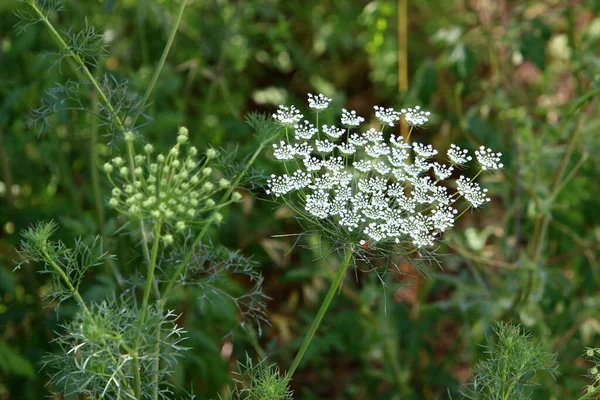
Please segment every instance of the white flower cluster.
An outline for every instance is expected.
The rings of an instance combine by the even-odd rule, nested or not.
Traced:
[[[173,227],[177,230],[183,230],[189,225],[201,218],[202,214],[214,210],[217,205],[213,198],[218,192],[228,188],[231,184],[227,179],[213,180],[213,169],[208,165],[218,154],[213,148],[208,150],[204,161],[201,166],[197,158],[198,151],[194,146],[187,148],[188,132],[187,128],[180,128],[176,143],[167,154],[153,155],[155,149],[148,143],[144,148],[144,155],[135,155],[133,173],[129,165],[120,157],[115,157],[103,167],[113,187],[109,205],[124,214],[137,218],[154,220]],[[231,201],[240,201],[241,194],[234,192]]]
[[[277,197],[291,195],[285,202],[299,214],[322,226],[324,230],[356,240],[359,244],[382,242],[411,243],[417,248],[432,246],[439,235],[453,226],[458,211],[453,207],[458,197],[449,193],[444,181],[451,177],[454,170],[453,165],[443,165],[431,159],[439,153],[432,146],[416,142],[411,145],[404,138],[391,135],[388,142],[383,132],[373,128],[361,133],[351,131],[365,120],[354,112],[343,109],[340,123],[347,129],[324,125],[320,131],[308,122],[296,126],[295,143],[282,142],[273,145],[275,158],[285,163],[286,174],[270,176],[267,193]],[[416,107],[399,113],[389,108],[375,107],[376,118],[384,125],[393,126],[403,113],[409,124],[420,125],[426,122],[429,114]],[[489,200],[487,190],[462,175],[456,182],[457,194],[465,198],[476,209]],[[476,155],[483,170],[501,168],[497,154],[481,149]],[[466,151],[453,144],[447,154],[452,164],[461,165],[472,159]],[[297,108],[279,108],[287,112]]]
[[[322,94],[319,94],[315,96],[311,94],[308,94],[308,104],[309,108],[316,110],[323,110],[327,109],[332,99],[328,98]]]
[[[414,108],[402,109],[401,112],[405,117],[406,122],[410,126],[421,126],[428,122],[428,118],[430,114],[430,112],[421,111],[419,105]]]
[[[501,160],[502,152],[495,153],[489,148],[486,149],[485,146],[480,146],[479,150],[476,150],[475,153],[477,159],[483,170],[492,169],[502,169],[504,165],[500,162]]]

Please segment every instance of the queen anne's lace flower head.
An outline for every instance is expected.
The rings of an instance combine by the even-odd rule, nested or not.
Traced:
[[[360,125],[361,123],[365,121],[366,120],[362,117],[357,115],[355,110],[354,112],[354,110],[349,111],[345,109],[342,109],[342,112],[341,123],[346,126],[351,127],[356,127]]]
[[[308,96],[308,107],[314,110],[323,110],[327,109],[332,99],[331,99],[327,97],[322,94],[314,95],[309,93]]]
[[[406,123],[410,126],[421,126],[428,122],[428,118],[431,112],[427,112],[420,110],[420,106],[416,106],[415,108],[402,109],[401,112],[404,115]]]
[[[295,127],[294,143],[281,142],[273,145],[275,158],[286,163],[286,175],[273,175],[267,180],[268,192],[276,197],[287,196],[286,204],[330,234],[335,233],[337,239],[354,243],[363,246],[390,243],[412,244],[416,248],[431,247],[443,232],[453,227],[458,211],[454,204],[461,195],[471,207],[478,208],[488,201],[487,189],[482,189],[479,184],[463,176],[456,180],[455,189],[448,190],[447,184],[457,166],[472,160],[467,151],[453,144],[447,154],[451,165],[441,164],[435,161],[438,151],[428,144],[410,143],[402,137],[386,133],[372,128],[361,132],[350,132],[350,128],[358,127],[365,119],[343,108],[341,122],[348,130],[324,125],[320,132],[307,121]],[[501,169],[500,155],[482,147],[475,153],[482,169]],[[375,117],[383,123],[383,127],[396,125],[401,114],[391,109],[376,106]],[[408,124],[414,126],[426,124],[429,113],[416,108],[401,110]],[[309,95],[309,108],[323,110],[327,98]],[[292,120],[291,115],[301,115],[294,106],[280,109],[281,115],[279,122]]]
[[[483,170],[487,170],[489,169],[493,170],[498,169],[502,169],[504,164],[500,163],[502,154],[500,153],[495,153],[489,148],[486,149],[485,146],[480,146],[479,150],[475,150],[475,154],[478,162]]]
[[[382,107],[378,106],[374,106],[376,118],[381,122],[386,125],[393,126],[400,118],[400,113],[391,108],[386,109]]]
[[[319,130],[313,126],[310,122],[305,120],[303,124],[298,124],[294,125],[295,135],[296,140],[310,140]]]
[[[462,149],[458,146],[454,144],[451,144],[450,148],[447,152],[448,157],[451,162],[456,165],[462,165],[473,159],[468,153],[468,149]]]
[[[289,107],[282,105],[280,105],[276,113],[273,114],[273,118],[281,124],[284,125],[293,125],[297,123],[302,120],[303,116],[297,108],[293,105]]]
[[[459,179],[456,181],[457,185],[457,189],[460,194],[470,203],[473,208],[478,208],[486,202],[492,201],[487,195],[488,189],[482,189],[478,183],[470,181],[469,179],[461,175]]]

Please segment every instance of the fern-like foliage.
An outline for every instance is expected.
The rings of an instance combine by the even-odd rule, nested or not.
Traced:
[[[98,236],[91,239],[90,243],[85,243],[81,238],[75,239],[74,247],[70,248],[61,241],[55,241],[49,240],[57,228],[57,224],[52,220],[51,222],[42,222],[22,232],[23,238],[19,252],[22,258],[17,268],[23,264],[31,261],[40,262],[43,266],[41,273],[51,274],[53,283],[52,290],[45,296],[60,303],[78,294],[79,287],[85,275],[90,268],[102,265],[109,259],[115,258],[103,250],[102,239]]]
[[[285,376],[281,374],[278,368],[275,364],[266,365],[266,360],[262,360],[255,365],[250,357],[246,354],[246,363],[238,362],[238,370],[235,374],[234,381],[235,385],[229,398],[232,400],[293,400],[293,393],[288,385],[289,380]]]
[[[53,14],[57,13],[64,10],[61,0],[20,0],[21,5],[16,9],[15,14],[19,19],[19,21],[16,26],[20,32],[24,32],[30,27],[43,21],[43,18],[48,18]]]
[[[465,394],[468,399],[487,400],[529,399],[534,385],[537,373],[544,371],[554,375],[557,367],[555,356],[547,351],[542,344],[531,341],[531,335],[523,331],[522,327],[500,322],[495,328],[495,341],[490,340],[486,348],[487,359],[477,364],[474,370],[475,375],[469,392]]]
[[[232,251],[223,246],[214,243],[191,245],[192,238],[190,236],[184,243],[180,251],[174,251],[160,264],[166,266],[178,265],[186,254],[191,251],[193,255],[179,280],[179,286],[197,286],[204,302],[216,297],[227,299],[237,308],[239,315],[239,324],[250,322],[256,325],[260,334],[262,323],[268,323],[266,312],[266,302],[268,298],[262,291],[263,278],[259,271],[257,262],[242,255],[240,251]],[[230,284],[232,279],[239,279],[246,280],[251,286],[250,290],[235,291]],[[170,277],[172,272],[167,268],[161,267],[166,276]]]
[[[153,384],[152,377],[157,367],[161,384],[158,391],[159,398],[169,399],[174,397],[168,382],[164,377],[170,373],[173,365],[186,348],[181,345],[185,338],[185,331],[176,324],[177,316],[171,312],[163,312],[154,307],[150,308],[144,323],[140,326],[140,310],[128,302],[104,301],[90,306],[88,313],[83,310],[79,311],[73,320],[62,327],[64,332],[56,339],[62,350],[60,353],[48,355],[44,361],[44,366],[49,372],[50,382],[56,391],[65,395],[85,395],[91,398],[119,399],[136,398],[133,390],[136,365],[134,350],[137,346],[138,361],[141,374],[141,399],[153,398]]]
[[[104,41],[104,34],[97,31],[95,27],[88,22],[86,17],[84,28],[77,30],[70,28],[64,31],[64,36],[70,45],[70,49],[63,49],[60,54],[61,58],[70,57],[79,57],[86,66],[95,68],[99,66],[99,60],[105,57],[108,53],[107,46]]]

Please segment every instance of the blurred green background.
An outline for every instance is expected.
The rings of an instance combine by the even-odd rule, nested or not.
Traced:
[[[481,345],[497,319],[521,324],[559,358],[559,376],[538,376],[534,399],[571,399],[581,395],[589,366],[582,357],[585,347],[600,346],[600,274],[598,262],[600,239],[600,118],[597,96],[600,92],[600,1],[408,0],[406,20],[408,31],[408,92],[398,91],[398,1],[191,0],[146,114],[151,118],[141,132],[148,141],[163,149],[173,142],[178,126],[188,126],[193,143],[200,147],[238,145],[240,155],[251,153],[259,143],[243,119],[251,111],[271,113],[278,104],[305,104],[306,94],[321,92],[334,98],[335,110],[343,105],[369,117],[375,104],[399,108],[419,105],[433,113],[429,126],[413,136],[442,150],[453,143],[473,150],[483,144],[503,153],[505,170],[481,177],[493,200],[481,212],[465,214],[440,246],[440,267],[432,265],[430,277],[422,276],[409,264],[402,264],[402,275],[388,275],[381,281],[376,274],[358,270],[335,300],[292,384],[297,399],[429,399],[460,398],[460,387],[470,381],[472,366],[484,356]],[[107,207],[103,227],[98,223],[90,177],[90,137],[95,121],[84,112],[63,111],[50,118],[46,129],[30,125],[31,111],[53,102],[46,91],[75,77],[66,63],[56,63],[56,46],[40,24],[19,33],[16,0],[0,1],[0,385],[0,399],[39,399],[49,395],[39,358],[57,349],[51,342],[62,321],[75,311],[67,304],[58,309],[42,299],[49,283],[31,264],[13,273],[20,231],[36,221],[54,219],[62,225],[59,234],[68,243],[75,237],[104,233],[108,248],[124,261],[136,256],[129,238],[117,231],[121,221]],[[286,210],[278,210],[260,187],[226,215],[226,223],[212,232],[212,238],[259,261],[265,281],[270,326],[263,325],[259,342],[267,356],[284,370],[288,367],[318,307],[337,260],[321,259],[292,237],[274,239],[271,235],[301,233],[301,228]],[[179,1],[171,0],[63,0],[65,11],[49,17],[58,28],[79,30],[88,22],[104,32],[109,52],[94,70],[98,77],[109,71],[133,93],[143,93],[161,54]],[[175,305],[189,334],[189,351],[172,376],[173,383],[203,399],[216,398],[230,382],[237,360],[258,356],[246,333],[238,328],[235,308],[218,301],[200,302],[201,293],[182,290]],[[109,271],[100,270],[86,279],[85,298],[93,301],[123,290]],[[93,150],[103,160],[113,152],[101,126],[101,138]],[[269,174],[280,167],[264,153],[256,166]],[[120,265],[122,275],[132,275],[136,264]],[[232,290],[243,290],[243,282],[231,282]]]

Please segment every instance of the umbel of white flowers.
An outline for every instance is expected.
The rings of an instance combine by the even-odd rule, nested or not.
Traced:
[[[272,175],[268,181],[268,194],[284,198],[285,203],[301,216],[315,223],[328,233],[355,239],[360,243],[411,243],[418,248],[432,246],[439,235],[453,226],[458,214],[455,204],[461,196],[470,207],[478,208],[490,200],[485,189],[468,177],[460,175],[453,185],[451,179],[456,166],[463,166],[472,159],[467,150],[453,144],[447,152],[447,165],[433,161],[439,152],[431,146],[416,142],[410,144],[405,138],[390,134],[388,140],[383,132],[386,126],[393,126],[403,117],[411,129],[427,124],[430,113],[422,110],[418,107],[403,109],[399,112],[392,109],[375,106],[375,117],[381,124],[380,130],[372,128],[360,133],[357,128],[365,119],[352,110],[342,109],[340,126],[315,126],[305,119],[294,105],[280,107],[272,117],[282,126],[286,139],[273,145],[274,158],[285,163],[286,174]],[[474,153],[481,170],[492,170],[504,168],[500,160],[501,154],[482,147]],[[308,97],[309,108],[316,113],[326,111],[331,100],[321,94],[314,97],[311,93]]]
[[[109,205],[116,210],[133,218],[160,221],[163,225],[171,226],[180,232],[193,223],[202,222],[203,216],[229,203],[241,200],[241,195],[233,191],[230,201],[219,205],[213,198],[219,193],[229,188],[230,182],[224,178],[214,179],[214,171],[210,164],[218,155],[215,149],[207,149],[202,163],[198,159],[198,151],[194,146],[188,147],[188,130],[183,127],[178,130],[177,143],[165,154],[154,155],[154,147],[150,144],[144,145],[144,155],[135,155],[133,171],[121,157],[115,157],[103,167],[113,187]],[[174,239],[168,234],[163,236],[163,240],[168,243]],[[216,223],[222,218],[219,213],[215,213]],[[133,135],[126,135],[125,140],[133,140]]]

